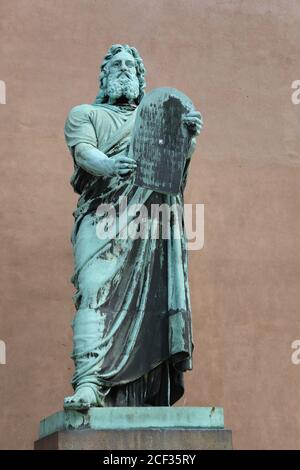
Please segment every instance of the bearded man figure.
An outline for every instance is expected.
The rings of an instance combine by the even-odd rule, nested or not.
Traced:
[[[175,227],[170,223],[170,240],[162,237],[124,238],[116,236],[102,237],[97,236],[97,224],[102,216],[97,208],[108,204],[116,209],[117,218],[122,218],[118,204],[125,197],[129,208],[133,204],[143,205],[150,209],[152,204],[183,205],[183,193],[188,165],[195,143],[194,137],[199,133],[202,125],[200,113],[187,113],[184,120],[193,138],[185,169],[184,182],[179,194],[175,196],[136,186],[134,182],[136,162],[127,155],[133,128],[136,110],[144,94],[145,82],[145,70],[141,57],[136,49],[127,45],[113,45],[105,56],[100,73],[100,90],[94,103],[77,106],[69,113],[65,127],[66,141],[74,161],[74,173],[71,180],[72,187],[80,196],[74,215],[75,221],[71,239],[74,251],[75,268],[72,280],[76,289],[74,301],[77,310],[73,323],[73,355],[75,371],[72,381],[75,394],[64,399],[64,409],[85,410],[95,406],[172,406],[184,393],[183,373],[192,368],[192,349],[191,314],[187,270],[187,244],[183,223],[179,223],[181,234],[179,239],[171,238]],[[158,222],[149,209],[148,227],[149,235]]]

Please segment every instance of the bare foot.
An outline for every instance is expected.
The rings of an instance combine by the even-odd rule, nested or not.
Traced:
[[[87,386],[86,387],[82,387],[78,390],[71,396],[65,397],[64,402],[64,409],[69,410],[88,410],[92,406],[97,406],[96,396],[94,391],[91,387]]]

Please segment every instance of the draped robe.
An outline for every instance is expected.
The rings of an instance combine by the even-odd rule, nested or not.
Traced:
[[[73,324],[73,356],[75,367],[72,383],[75,390],[88,384],[96,392],[98,406],[170,406],[182,396],[184,391],[183,372],[192,368],[192,349],[191,312],[188,281],[187,242],[182,218],[168,220],[169,238],[150,236],[152,230],[159,230],[161,222],[157,216],[151,216],[151,204],[183,205],[183,194],[190,157],[193,149],[194,139],[186,162],[181,192],[175,196],[160,193],[134,185],[134,173],[124,177],[117,176],[107,177],[91,175],[76,164],[73,151],[78,143],[86,143],[98,148],[110,158],[125,151],[129,144],[134,122],[135,110],[106,104],[78,105],[69,112],[65,127],[66,141],[74,160],[74,172],[71,183],[75,191],[80,194],[77,208],[73,214],[75,220],[71,239],[73,246],[75,268],[72,280],[76,290],[74,297],[76,312]],[[142,204],[149,210],[146,229],[149,236],[135,239],[118,237],[122,229],[136,218],[133,214],[124,221],[118,204],[125,198],[129,209],[134,204]],[[97,237],[96,226],[103,217],[96,209],[102,204],[110,204],[116,211],[116,218],[119,223],[117,236]],[[178,229],[180,236],[173,236]]]

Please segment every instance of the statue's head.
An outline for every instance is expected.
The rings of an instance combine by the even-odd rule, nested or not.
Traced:
[[[144,95],[144,89],[146,85],[145,80],[145,70],[143,62],[137,50],[133,47],[126,45],[121,45],[117,44],[110,47],[100,68],[100,73],[99,77],[100,85],[100,89],[95,101],[96,104],[105,103],[112,103],[125,102],[138,104]]]

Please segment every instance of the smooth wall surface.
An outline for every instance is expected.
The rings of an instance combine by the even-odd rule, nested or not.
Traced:
[[[193,371],[186,375],[186,393],[179,405],[224,407],[226,427],[233,429],[234,448],[241,449],[300,448],[300,365],[293,364],[291,343],[300,338],[299,298],[300,252],[300,190],[300,106],[291,102],[291,83],[300,78],[300,2],[295,0],[0,0],[0,79],[6,83],[6,104],[0,104],[1,193],[0,337],[6,344],[6,365],[0,364],[0,449],[31,449],[37,434],[40,419],[62,408],[63,396],[71,392],[69,382],[73,366],[69,357],[71,349],[72,287],[69,280],[72,273],[72,254],[70,240],[76,197],[69,184],[73,164],[64,143],[63,128],[66,115],[73,105],[92,102],[97,92],[98,66],[111,43],[128,43],[138,48],[146,64],[148,89],[160,86],[174,86],[191,97],[203,115],[205,126],[192,161],[185,202],[205,204],[205,244],[203,250],[190,252],[190,272],[195,350]]]

